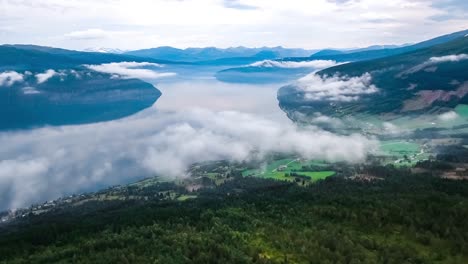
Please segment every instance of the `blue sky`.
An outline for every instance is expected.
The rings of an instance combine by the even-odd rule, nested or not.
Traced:
[[[90,47],[101,47],[127,49],[136,49],[160,46],[191,47],[213,46],[224,47],[244,45],[250,47],[271,46],[300,47],[314,49],[329,47],[341,48],[360,47],[376,44],[399,44],[415,42],[448,33],[468,28],[468,0],[392,0],[386,1],[364,0],[171,0],[24,0],[1,0],[0,5],[0,38],[3,43],[23,43],[54,46],[76,49],[84,49]]]

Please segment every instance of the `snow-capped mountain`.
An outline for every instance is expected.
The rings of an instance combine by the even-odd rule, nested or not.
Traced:
[[[99,48],[87,48],[82,51],[88,52],[92,52],[107,53],[121,54],[127,51],[125,50],[109,48],[97,47]]]

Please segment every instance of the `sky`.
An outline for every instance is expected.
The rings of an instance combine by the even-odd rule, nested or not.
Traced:
[[[376,44],[397,44],[412,43],[468,28],[468,0],[388,0],[384,1],[366,0],[169,0],[0,0],[0,40],[5,44],[34,44],[82,50],[88,48],[102,47],[129,50],[162,46],[172,46],[181,48],[214,46],[218,47],[243,46],[253,47],[272,46],[298,47],[311,49],[363,47]]]

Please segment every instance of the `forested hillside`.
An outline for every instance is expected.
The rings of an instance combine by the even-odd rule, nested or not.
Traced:
[[[468,263],[468,182],[444,180],[427,176],[405,176],[405,170],[391,170],[395,176],[373,181],[355,181],[333,178],[305,187],[283,182],[251,178],[237,178],[214,189],[206,189],[198,193],[199,198],[185,201],[116,201],[112,203],[91,203],[41,216],[31,217],[3,231],[0,236],[0,263],[390,263]]]

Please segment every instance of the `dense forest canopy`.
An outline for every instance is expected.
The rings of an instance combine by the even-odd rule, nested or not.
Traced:
[[[197,192],[198,198],[181,201],[174,200],[95,202],[39,216],[31,216],[3,230],[0,236],[0,263],[390,263],[468,263],[468,182],[446,180],[426,175],[407,176],[393,169],[393,175],[382,180],[366,181],[355,181],[332,177],[305,187],[292,183],[246,177],[238,177],[215,188],[204,189]]]

